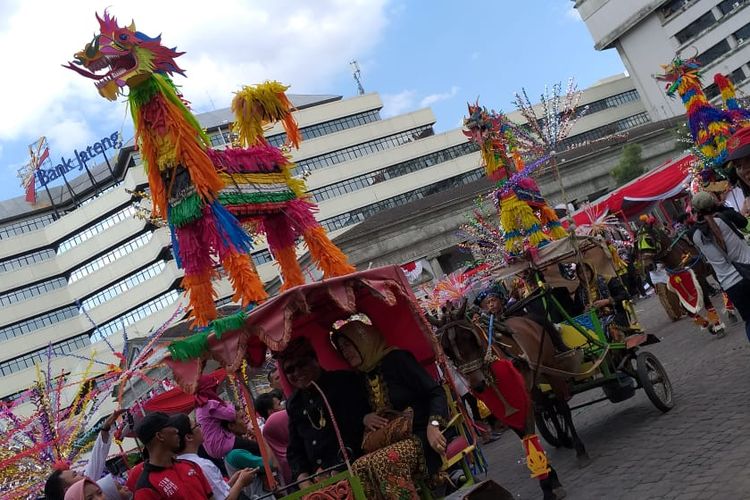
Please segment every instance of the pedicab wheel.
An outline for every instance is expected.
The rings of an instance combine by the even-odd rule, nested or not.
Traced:
[[[641,351],[636,358],[637,375],[640,383],[649,399],[657,408],[663,412],[667,412],[672,409],[674,405],[672,387],[670,380],[663,366],[655,355],[647,351]]]
[[[563,417],[557,410],[556,405],[549,405],[545,408],[535,411],[535,420],[538,431],[548,444],[556,448],[570,445],[569,431],[566,423]]]

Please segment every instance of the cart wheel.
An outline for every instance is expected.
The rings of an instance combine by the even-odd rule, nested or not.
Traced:
[[[650,400],[657,408],[663,412],[667,412],[672,409],[674,405],[671,382],[664,368],[655,355],[647,351],[641,351],[636,358],[636,362],[638,379]]]
[[[553,404],[547,404],[545,407],[535,411],[535,419],[538,430],[547,443],[556,448],[573,446],[569,430],[563,416],[558,412],[557,407]]]

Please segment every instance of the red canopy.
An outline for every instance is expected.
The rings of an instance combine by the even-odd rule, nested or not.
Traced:
[[[283,350],[291,339],[300,336],[307,337],[315,349],[322,367],[329,370],[346,369],[347,365],[334,349],[328,336],[334,321],[348,318],[355,313],[365,313],[384,335],[388,344],[411,352],[432,375],[436,375],[432,330],[424,317],[406,277],[399,266],[389,266],[355,273],[293,288],[269,300],[248,313],[243,328],[223,333],[219,340],[214,333],[209,335],[207,351],[199,358],[177,361],[168,357],[164,359],[172,369],[175,381],[187,392],[193,392],[200,374],[202,359],[214,359],[230,372],[237,370],[245,356],[262,360],[266,347],[276,351]]]
[[[693,155],[687,155],[675,160],[671,160],[655,168],[593,203],[591,209],[573,214],[573,218],[578,225],[591,224],[590,213],[595,217],[600,217],[606,210],[610,213],[622,212],[627,216],[636,214],[654,202],[674,197],[684,190],[684,186],[689,177],[689,166],[694,159]]]
[[[177,386],[175,388],[153,397],[143,404],[143,408],[150,412],[163,412],[168,414],[189,413],[195,406],[194,396],[185,392]],[[226,371],[222,368],[215,371],[209,374],[219,382],[223,380],[226,376]]]

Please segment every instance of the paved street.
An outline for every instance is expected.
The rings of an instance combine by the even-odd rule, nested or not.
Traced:
[[[618,404],[603,402],[574,412],[574,421],[592,459],[591,465],[579,470],[573,450],[547,448],[552,463],[558,471],[570,499],[731,499],[750,498],[750,412],[750,347],[741,324],[730,326],[725,339],[715,339],[700,331],[687,318],[672,324],[668,319],[654,296],[635,304],[640,320],[647,330],[658,335],[662,343],[647,347],[657,355],[671,377],[676,407],[664,415],[653,406],[641,390],[633,398]],[[508,432],[497,442],[483,447],[491,468],[490,477],[521,498],[542,498],[536,481],[529,479],[519,441]],[[572,403],[581,402],[586,395],[578,395]]]

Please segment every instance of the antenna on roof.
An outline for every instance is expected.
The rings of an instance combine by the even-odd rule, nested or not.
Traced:
[[[361,72],[357,61],[353,59],[350,64],[353,73],[353,77],[357,84],[358,92],[359,95],[364,95],[365,93],[361,80]]]

